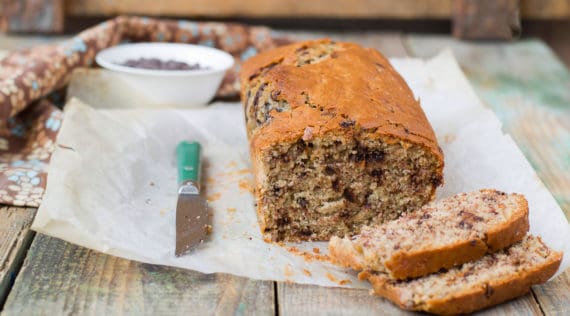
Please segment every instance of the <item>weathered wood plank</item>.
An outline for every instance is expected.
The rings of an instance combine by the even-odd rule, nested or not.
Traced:
[[[42,313],[49,315],[72,314],[106,315],[110,314],[163,315],[179,314],[188,315],[274,315],[274,282],[255,281],[228,275],[216,274],[208,275],[186,270],[139,263],[102,254],[43,235],[37,235],[5,304],[3,314],[8,315],[22,315]]]
[[[17,272],[24,258],[24,256],[32,240],[33,234],[29,229],[36,210],[32,208],[10,207],[4,206],[0,208],[0,308],[3,304]]]
[[[422,315],[418,313],[408,312],[400,309],[385,299],[375,296],[370,295],[367,290],[357,290],[334,288],[325,288],[316,286],[282,283],[278,283],[277,287],[279,315],[389,315]],[[539,306],[531,293],[525,296],[504,304],[481,311],[477,315],[493,316],[498,315],[542,315]]]
[[[276,0],[272,1],[252,0],[246,2],[239,0],[173,0],[165,2],[146,0],[103,1],[91,0],[77,0],[75,1],[66,1],[66,13],[73,15],[100,15],[133,14],[181,16],[208,16],[223,17],[234,16],[257,17],[387,17],[407,18],[428,17],[434,18],[449,17],[451,1],[445,0],[402,0],[398,1],[382,0],[355,0],[351,1],[337,0],[314,0],[310,1],[298,0]]]
[[[482,316],[487,316],[520,315],[524,315],[528,316],[535,315],[543,315],[543,314],[538,303],[531,293],[528,293],[527,295],[493,307],[488,308],[479,312],[475,313],[475,315]]]
[[[101,1],[96,0],[66,1],[66,14],[78,16],[100,16],[122,14],[130,14],[184,16],[233,17],[237,16],[250,17],[339,17],[415,19],[426,18],[443,19],[452,17],[452,0],[402,0],[398,1],[384,0],[355,0],[351,1],[333,0],[315,0],[311,1],[293,0],[278,0],[270,1],[254,0],[245,2],[238,0],[173,0],[166,2],[147,0]],[[521,13],[523,18],[547,19],[552,18],[566,18],[570,16],[570,2],[566,0],[521,0]]]
[[[570,270],[567,270],[549,283],[542,285],[533,287],[533,291],[545,315],[555,315],[557,316],[570,315]]]
[[[384,299],[370,295],[367,290],[359,290],[335,288],[325,288],[316,286],[285,283],[279,282],[277,284],[278,314],[283,316],[296,315],[412,315],[415,314],[403,311],[388,301]]]

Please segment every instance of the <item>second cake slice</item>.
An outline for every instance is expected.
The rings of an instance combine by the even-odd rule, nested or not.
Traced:
[[[333,237],[329,245],[330,258],[338,264],[358,270],[368,270],[388,273],[392,278],[403,279],[421,276],[478,259],[487,253],[499,250],[519,241],[525,236],[529,229],[528,214],[528,203],[521,194],[508,194],[494,190],[481,190],[475,192],[458,194],[452,197],[431,203],[414,212],[404,215],[398,219],[378,226],[364,227],[359,235],[344,239]]]

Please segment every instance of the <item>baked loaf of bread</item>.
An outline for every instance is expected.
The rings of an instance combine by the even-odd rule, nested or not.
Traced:
[[[360,234],[350,238],[333,237],[329,244],[329,254],[332,260],[338,264],[358,270],[368,270],[384,272],[394,279],[406,279],[425,275],[478,259],[488,252],[493,252],[509,246],[523,238],[529,230],[528,213],[528,204],[524,196],[517,194],[507,194],[494,190],[482,190],[469,193],[464,193],[428,204],[416,211],[406,214],[395,220],[376,226],[365,226]]]
[[[420,311],[446,315],[468,313],[509,300],[527,293],[532,285],[539,284],[547,281],[557,271],[562,259],[562,254],[549,249],[538,237],[529,235],[521,241],[506,249],[493,254],[489,254],[476,261],[467,263],[463,265],[444,272],[432,274],[421,278],[409,280],[396,280],[383,273],[370,274],[362,273],[361,277],[366,277],[371,283],[376,294],[387,298],[404,309]]]
[[[240,73],[241,91],[254,174],[257,210],[260,226],[266,237],[274,241],[327,240],[332,236],[353,235],[364,225],[370,225],[397,218],[401,214],[418,208],[433,199],[436,187],[442,184],[443,157],[430,124],[406,83],[385,58],[375,50],[348,43],[334,42],[327,39],[297,43],[257,55],[245,62]]]

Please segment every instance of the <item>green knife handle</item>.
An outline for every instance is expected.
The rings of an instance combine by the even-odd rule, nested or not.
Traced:
[[[193,142],[183,141],[177,145],[176,151],[177,157],[178,181],[179,185],[187,181],[192,181],[198,185],[199,184],[200,166],[200,157],[201,147],[199,143],[194,141]]]

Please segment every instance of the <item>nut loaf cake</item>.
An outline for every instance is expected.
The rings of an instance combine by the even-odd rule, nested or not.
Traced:
[[[383,273],[369,274],[363,271],[359,277],[368,279],[371,283],[376,294],[387,298],[404,309],[429,312],[437,314],[450,315],[469,313],[487,307],[495,305],[526,294],[532,285],[543,283],[553,276],[559,267],[562,259],[562,253],[554,251],[545,245],[539,237],[528,235],[521,241],[510,247],[496,253],[488,254],[480,259],[446,271],[411,280],[396,280]]]
[[[333,237],[329,244],[329,253],[332,260],[338,264],[358,270],[367,270],[383,272],[396,279],[404,279],[422,276],[481,258],[488,252],[493,252],[509,246],[523,239],[529,229],[528,212],[528,204],[524,196],[517,194],[507,194],[494,190],[482,190],[474,192],[458,194],[452,197],[430,203],[418,210],[404,215],[397,219],[377,226],[365,226],[359,234],[349,238]]]
[[[244,63],[240,74],[241,92],[254,175],[257,210],[260,226],[265,236],[274,241],[326,240],[333,236],[351,235],[358,232],[362,226],[379,223],[397,218],[401,214],[418,208],[433,199],[436,188],[442,183],[443,156],[427,118],[404,80],[378,51],[349,43],[335,42],[325,39],[293,44],[254,56]]]

